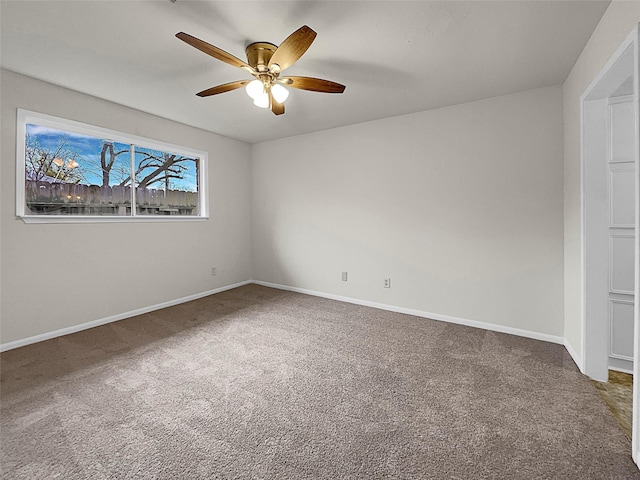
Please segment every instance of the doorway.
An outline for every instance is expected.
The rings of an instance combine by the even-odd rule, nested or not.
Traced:
[[[583,373],[598,381],[607,381],[609,370],[632,373],[639,380],[638,329],[639,272],[638,259],[639,244],[638,235],[640,193],[639,166],[638,51],[638,27],[636,27],[581,97],[582,119],[582,172],[583,336]],[[640,443],[638,382],[634,382],[633,409],[632,456],[638,464]]]

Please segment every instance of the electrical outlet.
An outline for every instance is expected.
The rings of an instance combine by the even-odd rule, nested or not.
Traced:
[[[217,274],[217,267],[213,266],[215,267],[211,267],[211,276],[216,276]]]
[[[391,288],[391,282],[390,278],[385,278],[384,281],[384,288]]]
[[[342,272],[342,281],[346,282],[348,279],[348,272]]]

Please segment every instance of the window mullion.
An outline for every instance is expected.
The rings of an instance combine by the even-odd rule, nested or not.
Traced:
[[[137,200],[136,198],[135,173],[135,145],[130,143],[130,160],[131,176],[130,174],[131,182],[131,214],[133,217],[137,216],[137,208],[136,204]]]

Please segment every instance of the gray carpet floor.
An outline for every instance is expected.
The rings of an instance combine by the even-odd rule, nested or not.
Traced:
[[[2,479],[209,479],[615,479],[640,478],[630,456],[630,443],[588,379],[580,374],[563,346],[252,285],[16,350],[2,353],[0,437]]]

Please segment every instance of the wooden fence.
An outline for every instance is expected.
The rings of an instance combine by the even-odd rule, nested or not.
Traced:
[[[25,186],[26,204],[34,214],[119,215],[131,215],[131,186],[105,186],[64,183],[54,183],[27,180]],[[186,191],[136,188],[137,214],[192,215],[197,215],[198,193]]]

